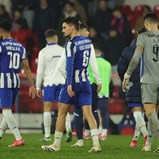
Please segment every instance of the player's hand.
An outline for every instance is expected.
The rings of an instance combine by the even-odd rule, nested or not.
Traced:
[[[72,85],[68,85],[67,88],[67,92],[70,97],[73,97],[75,94],[73,90],[72,89]]]
[[[42,98],[42,90],[41,89],[36,91],[37,97]]]
[[[30,86],[29,89],[29,97],[32,97],[33,100],[36,96],[36,90],[34,85],[32,86]]]
[[[129,75],[125,73],[124,78],[122,84],[122,89],[124,92],[128,90],[129,88],[129,83],[130,75]]]
[[[101,83],[97,85],[97,92],[101,92],[100,91],[102,87],[102,84]]]

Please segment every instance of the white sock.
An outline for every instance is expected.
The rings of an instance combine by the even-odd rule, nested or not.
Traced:
[[[141,132],[139,129],[138,125],[136,124],[134,133],[133,140],[138,140],[139,136],[140,136]]]
[[[102,132],[102,136],[107,136],[107,133],[108,129],[103,129]]]
[[[140,130],[144,137],[147,136],[148,133],[146,128],[146,124],[142,115],[141,111],[136,111],[132,114],[134,114],[134,117],[136,121],[136,123],[138,126]]]
[[[98,131],[99,129],[99,134],[103,134],[102,133],[103,128],[102,127],[99,127]]]
[[[91,135],[93,142],[93,146],[95,144],[99,144],[98,134],[98,130],[96,129],[91,129],[90,132],[91,130]]]
[[[51,121],[51,112],[45,112],[43,113],[44,125],[45,137],[48,138],[46,137],[50,137],[50,133]]]
[[[86,129],[85,130],[85,135],[88,136],[90,135],[90,130]]]
[[[67,113],[65,124],[66,130],[67,132],[71,131],[71,124],[70,115],[71,114]]]
[[[61,143],[62,135],[63,137],[63,132],[61,132],[55,131],[54,138],[54,144],[60,147]]]
[[[148,124],[148,128],[147,126],[148,132],[148,137],[146,143],[146,144],[151,146],[154,136],[154,133],[151,127],[150,126],[149,121]]]
[[[154,136],[155,134],[158,140],[158,144],[159,142],[159,121],[156,113],[154,112],[150,113],[147,117],[152,131],[153,129],[154,132]]]
[[[6,130],[8,126],[7,125],[5,118],[3,116],[3,118],[0,128],[0,137],[1,139]]]
[[[21,140],[22,138],[20,133],[16,122],[11,110],[3,110],[3,114],[5,118],[7,124],[9,128],[12,132],[16,139],[17,140]]]

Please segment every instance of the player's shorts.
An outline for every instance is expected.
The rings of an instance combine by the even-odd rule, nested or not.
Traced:
[[[76,83],[72,85],[73,91],[75,92],[75,96],[71,97],[68,95],[67,90],[67,86],[66,84],[62,86],[62,87],[59,98],[59,102],[67,104],[72,104],[77,107],[83,106],[86,105],[92,105],[92,95],[91,86],[89,81],[86,82]]]
[[[6,108],[11,108],[13,105],[16,99],[16,97],[18,93],[19,88],[0,88],[0,108],[3,108],[1,109]]]
[[[42,92],[43,95],[43,99],[42,97],[44,103],[45,102],[57,102],[58,100],[62,85],[61,84],[59,85],[55,86],[57,85],[55,85],[43,87],[43,94]]]
[[[142,83],[141,86],[142,98],[142,102],[143,104],[147,103],[150,104],[154,104],[158,105],[159,103],[159,84],[152,84]]]
[[[129,108],[138,107],[142,107],[144,105],[142,103],[138,102],[129,102],[128,105]]]

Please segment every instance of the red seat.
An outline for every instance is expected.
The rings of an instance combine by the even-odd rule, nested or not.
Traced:
[[[135,28],[136,20],[135,16],[133,15],[135,14],[131,14],[127,16],[128,19],[130,23],[132,28]]]
[[[108,112],[111,114],[123,114],[124,113],[126,108],[125,105],[125,101],[121,99],[116,98],[114,99],[109,100],[108,108]]]
[[[143,5],[136,5],[134,9],[134,15],[137,17],[141,16],[143,13],[144,9]]]
[[[42,113],[43,111],[43,104],[41,99],[35,98],[37,99],[31,100],[28,102],[29,108],[29,112],[34,113]]]
[[[125,135],[133,135],[134,133],[134,129],[131,127],[126,127],[122,129],[120,133],[120,134]]]
[[[159,5],[155,5],[153,9],[153,11],[158,17],[159,19]]]
[[[123,12],[124,14],[128,16],[131,14],[132,14],[132,9],[130,5],[124,5],[122,6]]]

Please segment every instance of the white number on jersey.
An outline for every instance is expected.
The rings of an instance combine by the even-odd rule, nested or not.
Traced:
[[[18,69],[20,64],[20,54],[19,53],[15,53],[13,54],[12,52],[8,52],[9,57],[10,55],[10,59],[9,68],[11,68]]]
[[[89,51],[87,50],[86,49],[83,53],[83,64],[82,64],[85,68],[88,64],[89,60]]]

